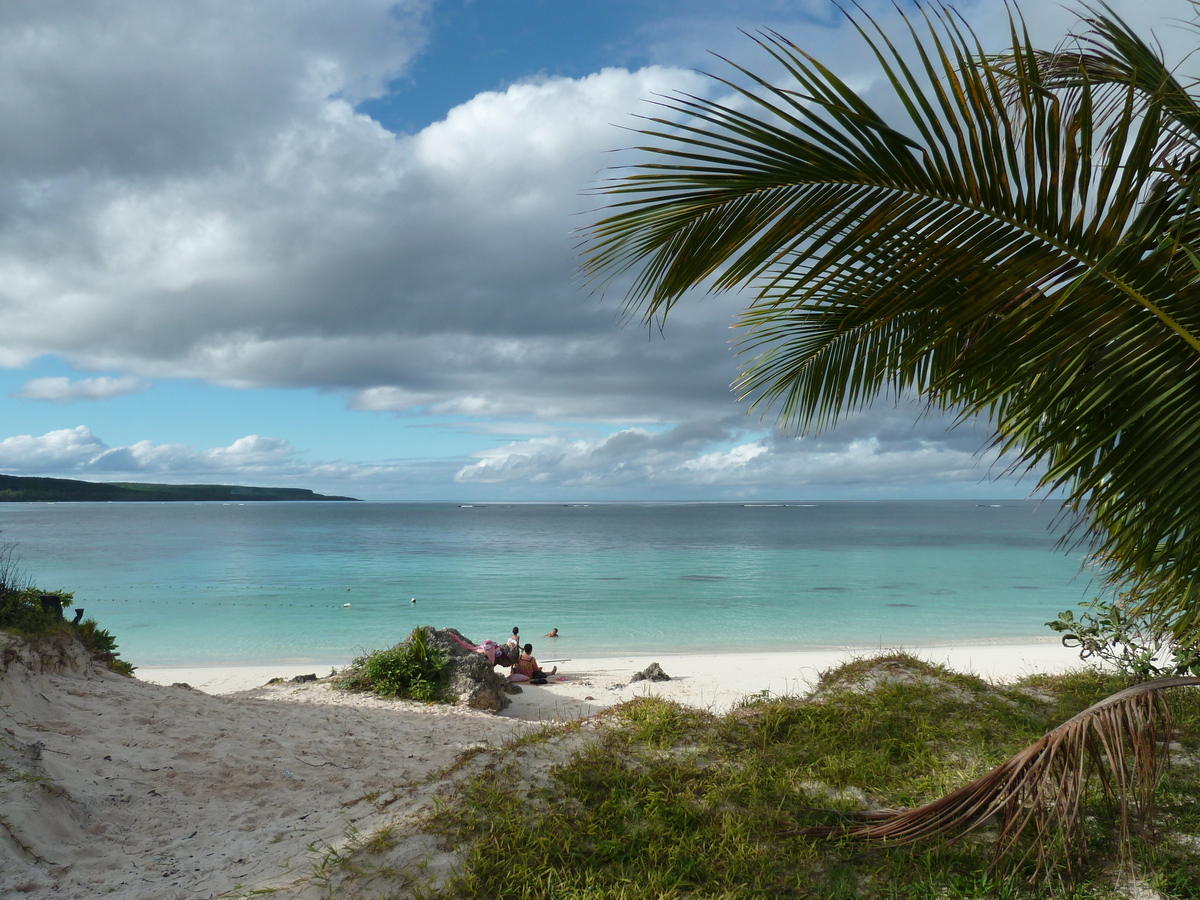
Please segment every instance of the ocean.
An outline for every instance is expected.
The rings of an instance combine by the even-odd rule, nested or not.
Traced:
[[[516,625],[541,659],[625,654],[912,646],[959,641],[1000,641],[1050,637],[1045,621],[1099,592],[1081,551],[1057,547],[1057,502],[824,502],[820,503],[499,505],[342,503],[0,503],[0,540],[15,543],[22,567],[40,588],[75,591],[75,603],[116,636],[122,658],[141,666],[291,664],[334,665],[401,640],[417,625],[454,626],[473,640],[504,639]],[[562,637],[541,638],[554,627]]]

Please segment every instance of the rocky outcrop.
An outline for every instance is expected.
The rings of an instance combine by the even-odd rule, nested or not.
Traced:
[[[670,676],[665,672],[657,662],[653,662],[643,670],[633,675],[630,680],[630,684],[645,680],[654,682],[658,682],[670,680]]]
[[[454,697],[457,705],[493,712],[499,712],[511,704],[508,694],[511,686],[507,680],[507,670],[493,666],[482,654],[465,649],[449,636],[452,632],[470,643],[477,643],[464,637],[456,630],[427,627],[430,646],[441,650],[447,657],[449,674],[447,694]]]

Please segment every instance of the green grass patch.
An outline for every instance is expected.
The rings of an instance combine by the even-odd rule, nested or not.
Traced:
[[[637,699],[607,712],[598,740],[538,781],[530,781],[518,764],[498,765],[462,783],[434,815],[430,826],[451,845],[467,848],[462,873],[432,896],[460,898],[583,898],[605,900],[640,898],[975,898],[1113,897],[1116,844],[1112,826],[1117,812],[1099,794],[1089,797],[1084,869],[1072,886],[1057,870],[1030,885],[1031,865],[1019,862],[990,875],[992,831],[985,827],[952,844],[889,848],[789,836],[803,826],[835,822],[848,811],[922,805],[978,777],[1081,709],[1125,685],[1123,680],[1089,673],[1034,679],[1002,689],[900,657],[887,664],[856,663],[828,674],[811,699],[757,699],[721,717],[651,698]],[[1200,834],[1200,767],[1187,762],[1200,734],[1200,691],[1178,690],[1172,697],[1181,756],[1162,784],[1152,832],[1136,843],[1136,865],[1144,880],[1171,898],[1200,897],[1200,852],[1189,836]]]

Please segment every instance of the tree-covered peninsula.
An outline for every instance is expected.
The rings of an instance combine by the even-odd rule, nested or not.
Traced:
[[[213,501],[350,501],[358,498],[318,494],[306,489],[207,484],[97,483],[58,478],[0,475],[0,502],[114,502]]]

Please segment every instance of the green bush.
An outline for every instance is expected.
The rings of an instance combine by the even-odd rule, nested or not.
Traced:
[[[28,638],[37,638],[49,634],[69,632],[75,635],[95,659],[121,674],[131,676],[136,669],[131,664],[117,658],[115,637],[91,618],[78,623],[64,620],[61,609],[71,606],[74,594],[66,591],[44,591],[33,585],[31,580],[19,563],[15,542],[0,542],[0,631],[7,631]],[[42,597],[57,599],[58,603],[42,603]]]
[[[94,618],[87,618],[77,624],[71,625],[84,645],[96,659],[108,665],[113,670],[125,675],[132,675],[136,668],[126,661],[117,658],[117,643],[113,634],[106,629],[100,628]]]
[[[1147,680],[1159,677],[1200,674],[1200,647],[1180,644],[1168,630],[1129,610],[1137,605],[1125,594],[1114,600],[1099,598],[1078,604],[1085,609],[1077,619],[1072,610],[1061,612],[1058,618],[1045,624],[1062,635],[1063,646],[1079,650],[1082,659],[1096,661],[1113,667],[1121,673],[1138,680]]]
[[[73,597],[73,593],[61,591],[45,592],[35,587],[26,587],[14,590],[0,583],[0,629],[15,632],[29,637],[44,634],[60,625],[65,624],[58,610],[48,611],[40,601],[43,594],[58,598],[64,606],[69,606]]]
[[[89,618],[79,623],[76,629],[81,640],[88,649],[98,653],[111,653],[116,650],[117,646],[114,636],[108,631],[99,627],[95,619]]]
[[[47,609],[41,602],[42,595],[57,597],[65,608],[70,606],[74,594],[63,591],[43,591],[35,587],[18,590],[5,590],[0,586],[0,631],[7,631],[28,638],[35,638],[50,634],[68,632],[74,634],[95,659],[121,674],[131,676],[136,668],[128,662],[118,658],[116,637],[106,629],[100,628],[96,620],[89,618],[77,623],[66,620],[55,608]]]
[[[442,651],[429,645],[427,630],[417,627],[406,641],[390,649],[377,651],[354,660],[350,668],[351,672],[344,685],[347,689],[370,691],[381,697],[409,699],[428,702],[440,699],[444,686],[442,677],[446,667],[446,656]]]

